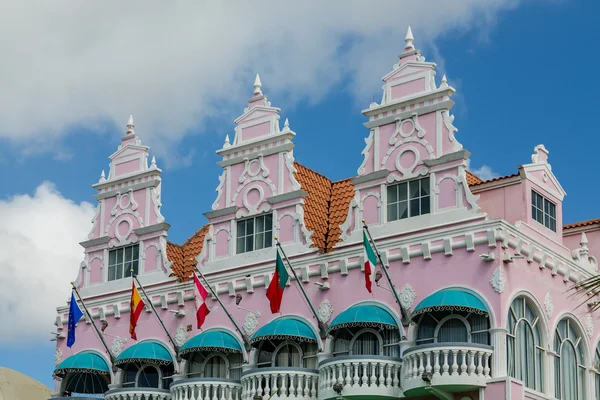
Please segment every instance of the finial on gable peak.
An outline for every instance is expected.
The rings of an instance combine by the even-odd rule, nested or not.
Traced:
[[[585,232],[582,232],[580,240],[580,244],[582,247],[583,248],[587,249],[587,246],[589,243],[586,235]]]
[[[262,84],[258,73],[256,76],[254,83],[254,94],[257,95],[262,95],[262,91],[261,90]]]
[[[231,146],[230,141],[229,135],[227,133],[223,147],[224,148],[230,147]]]
[[[127,122],[127,133],[131,132],[135,132],[133,130],[134,127],[133,116],[131,113],[130,115]]]
[[[153,155],[151,162],[151,168],[157,168],[156,163],[155,155],[154,157]]]
[[[448,87],[447,78],[445,74],[444,74],[442,78],[440,87],[443,88]]]
[[[548,156],[549,152],[545,147],[543,144],[539,144],[534,148],[534,152],[531,157],[532,163],[537,164],[548,164]]]
[[[409,25],[408,27],[405,39],[405,44],[406,42],[405,49],[407,51],[414,50],[414,45],[413,43],[414,39],[411,27]]]
[[[289,121],[288,118],[286,118],[284,124],[284,129],[282,130],[287,131],[291,130],[290,129],[289,125]]]
[[[99,181],[99,182],[103,182],[106,181],[105,172],[104,170],[101,171],[101,175]]]

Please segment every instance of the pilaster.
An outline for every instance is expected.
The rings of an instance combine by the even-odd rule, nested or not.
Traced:
[[[506,328],[500,327],[490,329],[490,339],[491,344],[494,349],[494,355],[492,358],[491,372],[492,378],[505,377],[507,374],[507,358],[506,349],[507,344],[506,339],[508,331]]]

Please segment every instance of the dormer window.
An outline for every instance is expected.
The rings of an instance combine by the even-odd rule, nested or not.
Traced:
[[[556,232],[556,205],[552,202],[536,192],[532,190],[532,219],[543,225],[547,228],[555,232]]]
[[[387,189],[387,221],[393,221],[430,213],[430,178],[427,177],[419,179],[388,186]]]
[[[264,215],[258,216],[238,221],[237,224],[237,252],[238,254],[266,248],[272,247],[273,243],[272,232],[272,214],[266,214]]]
[[[131,277],[131,269],[133,269],[135,274],[138,275],[139,257],[139,244],[120,248],[109,251],[108,281],[112,281],[121,279],[125,277]]]

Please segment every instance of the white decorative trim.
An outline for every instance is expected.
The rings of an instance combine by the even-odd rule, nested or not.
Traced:
[[[88,235],[88,239],[93,239],[94,237],[94,232],[96,228],[101,210],[101,204],[100,201],[95,209],[95,213],[93,218],[91,222],[92,222],[92,227]]]
[[[260,317],[260,313],[255,313],[249,312],[246,317],[243,324],[242,328],[247,335],[252,335],[256,330],[258,326],[258,318]]]
[[[285,164],[287,168],[289,173],[289,177],[292,187],[292,191],[300,190],[302,188],[301,187],[300,183],[296,180],[295,175],[296,170],[293,164],[294,162],[293,151],[289,151],[284,153]],[[280,188],[281,191],[284,188]]]
[[[262,171],[262,177],[265,178],[269,176],[269,171],[264,164],[263,155],[259,154],[257,158],[250,160],[248,158],[244,158],[244,168],[242,173],[238,179],[239,183],[243,183],[247,179],[246,174],[251,178],[257,177]]]
[[[455,139],[455,134],[458,130],[453,124],[454,116],[450,114],[448,110],[444,110],[442,113],[442,119],[445,126],[449,131],[448,135],[449,139],[453,144],[453,151],[458,151],[463,149],[462,144]]]
[[[501,293],[504,291],[506,284],[506,280],[505,275],[502,269],[502,264],[495,269],[493,274],[490,280],[490,283],[492,287],[497,293]]]
[[[329,321],[334,311],[333,306],[329,301],[328,299],[324,299],[319,306],[317,312],[318,317],[321,322],[325,323]]]
[[[58,348],[56,348],[55,357],[55,367],[57,367],[59,365],[63,358],[63,355],[60,349]]]
[[[552,316],[554,311],[554,306],[552,298],[550,294],[551,293],[547,293],[545,297],[544,303],[544,307],[545,313],[549,320]]]
[[[259,185],[248,186],[242,198],[242,202],[244,206],[249,212],[245,212],[243,209],[239,209],[236,213],[236,218],[240,218],[251,215],[271,211],[271,206],[267,201],[261,208],[260,206],[265,198],[264,189]],[[259,193],[259,198],[257,202],[253,205],[249,204],[247,196],[251,190],[257,190]]]
[[[340,225],[341,233],[340,240],[344,241],[350,236],[351,232],[347,232],[349,229],[353,220],[353,214],[355,213],[355,209],[358,207],[359,201],[359,192],[355,190],[355,196],[350,202],[347,216],[344,222]]]
[[[585,331],[589,338],[590,336],[590,339],[593,335],[594,331],[594,321],[592,316],[591,315],[587,315],[585,326]]]
[[[113,339],[113,341],[111,347],[111,352],[115,357],[119,355],[123,350],[126,342],[127,342],[127,338],[118,337],[118,336]]]
[[[419,124],[418,121],[418,117],[416,113],[413,113],[410,117],[403,120],[396,120],[396,128],[394,134],[390,137],[389,142],[390,146],[396,144],[398,135],[405,139],[411,137],[415,132],[417,132],[416,136],[419,138],[423,138],[425,136],[425,132]],[[411,125],[410,130],[407,134],[403,132],[402,127],[409,124]]]
[[[176,331],[174,339],[175,344],[180,347],[185,343],[188,337],[188,333],[186,327],[180,324],[176,330]]]
[[[405,310],[409,310],[412,306],[416,297],[416,294],[412,286],[407,284],[398,292],[400,300],[401,305]]]
[[[472,213],[478,213],[481,209],[477,202],[481,196],[477,195],[474,195],[471,191],[467,182],[466,177],[466,172],[463,167],[459,167],[458,180],[462,186],[462,189],[465,195],[466,200],[468,204],[472,207]]]
[[[363,175],[365,172],[365,168],[367,164],[369,157],[369,152],[372,146],[373,146],[374,138],[374,129],[371,129],[368,137],[364,139],[366,145],[361,154],[363,156],[363,160],[360,166],[357,171],[358,175]],[[374,163],[377,163],[376,159]],[[374,145],[377,146],[377,144]]]
[[[254,182],[262,182],[266,184],[272,190],[272,194],[270,195],[274,196],[277,195],[277,190],[275,186],[269,179],[260,177],[261,176],[256,176],[258,177],[253,177],[246,180],[243,184],[238,187],[232,198],[232,202],[235,204],[236,201],[238,196],[245,187]]]
[[[165,221],[165,217],[161,214],[160,209],[162,207],[161,198],[161,183],[159,183],[155,188],[151,188],[150,191],[151,195],[151,199],[154,206],[154,210],[156,218],[156,223],[161,223]],[[148,223],[150,223],[149,220]]]
[[[306,226],[305,223],[304,207],[300,204],[296,204],[296,213],[294,216],[295,220],[299,222],[301,232],[308,247],[313,244],[312,239],[313,231],[309,231]]]

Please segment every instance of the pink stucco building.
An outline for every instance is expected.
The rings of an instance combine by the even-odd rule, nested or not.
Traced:
[[[64,396],[65,391],[114,400],[248,400],[256,397],[280,399],[389,398],[479,400],[488,399],[600,399],[600,326],[595,315],[567,292],[574,283],[597,273],[600,248],[600,220],[563,226],[562,203],[565,193],[553,172],[565,171],[566,166],[551,168],[548,150],[540,143],[513,175],[484,181],[466,171],[469,152],[461,146],[451,111],[455,91],[415,47],[409,30],[404,48],[392,70],[383,79],[383,97],[365,109],[365,148],[356,158],[357,172],[350,178],[334,182],[294,160],[294,131],[265,96],[258,76],[249,103],[235,122],[235,136],[216,151],[221,169],[212,210],[201,210],[209,221],[181,246],[167,241],[168,223],[161,213],[161,172],[134,130],[131,118],[118,150],[110,157],[110,171],[96,183],[98,207],[88,239],[81,243],[86,252],[74,282],[93,318],[83,317],[76,326],[77,339],[72,349],[66,346],[68,304],[58,307],[55,398]],[[265,292],[274,274],[277,236],[299,279],[287,282],[280,314],[271,314]],[[398,295],[382,275],[370,295],[364,286],[363,219],[369,228]],[[137,329],[138,342],[129,337],[129,302],[133,267],[170,335],[166,335],[151,307],[142,312]],[[211,310],[201,331],[196,328],[196,301],[191,277],[197,264],[226,308],[210,296],[206,301]],[[102,328],[107,352],[91,323]]]

